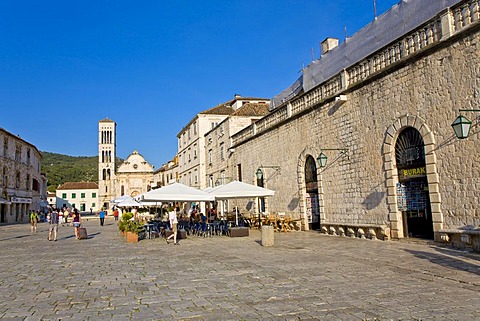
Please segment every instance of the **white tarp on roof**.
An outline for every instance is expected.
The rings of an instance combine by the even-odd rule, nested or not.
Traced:
[[[149,202],[149,201],[166,202],[183,201],[187,202],[200,201],[214,201],[214,196],[206,192],[199,190],[195,188],[184,185],[180,183],[172,183],[172,184],[156,189],[150,191],[139,196],[139,200]]]
[[[302,88],[298,88],[297,82],[276,96],[271,101],[270,110],[277,107],[284,102],[290,100],[295,96],[290,93],[307,92],[326,81],[341,71],[353,65],[408,33],[434,17],[444,10],[460,2],[462,0],[402,0],[397,4],[342,43],[330,51],[319,59],[314,61],[303,70],[303,79]]]
[[[214,195],[216,199],[229,199],[244,198],[265,197],[274,195],[275,191],[257,186],[238,181],[233,181],[229,183],[218,187],[209,192],[210,194]]]

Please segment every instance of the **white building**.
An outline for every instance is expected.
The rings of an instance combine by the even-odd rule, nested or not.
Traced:
[[[57,208],[65,207],[76,208],[81,212],[97,211],[101,208],[102,204],[99,204],[98,193],[98,184],[94,182],[66,182],[58,187],[56,191],[56,204]]]

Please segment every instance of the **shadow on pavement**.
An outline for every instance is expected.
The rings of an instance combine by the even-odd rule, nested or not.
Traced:
[[[411,250],[405,249],[405,251],[412,254],[416,257],[422,259],[429,260],[431,263],[450,268],[464,271],[479,275],[480,275],[480,266],[475,264],[470,263],[455,257],[451,253],[445,254],[447,253],[434,253],[422,251]]]
[[[1,239],[0,240],[0,241],[4,241],[14,239],[18,239],[28,237],[32,235],[30,234],[26,234],[24,235],[20,235],[12,237]]]

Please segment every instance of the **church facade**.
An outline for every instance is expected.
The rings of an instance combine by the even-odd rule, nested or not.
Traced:
[[[99,129],[98,142],[99,152],[98,159],[99,163],[98,168],[98,200],[99,206],[107,209],[111,207],[111,201],[116,198],[125,195],[133,197],[150,190],[154,181],[154,167],[145,160],[143,156],[136,151],[129,155],[125,161],[117,167],[116,160],[116,132],[117,124],[112,120],[106,118],[99,121]]]

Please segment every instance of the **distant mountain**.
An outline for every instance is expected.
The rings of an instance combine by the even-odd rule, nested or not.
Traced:
[[[98,156],[71,156],[42,151],[41,152],[43,157],[42,160],[42,167],[41,171],[46,174],[48,191],[54,192],[58,186],[66,182],[79,182],[83,181],[96,182],[98,181]],[[120,164],[124,160],[117,158],[117,164]]]

